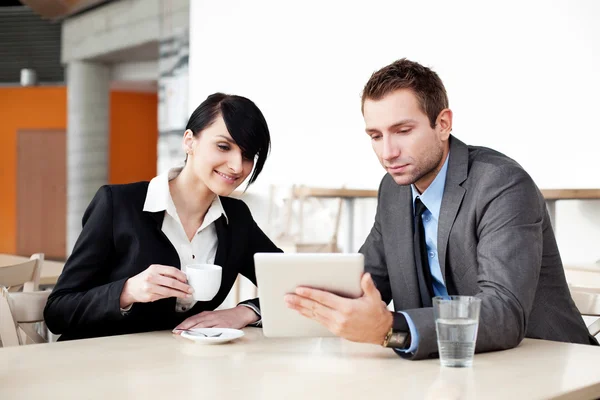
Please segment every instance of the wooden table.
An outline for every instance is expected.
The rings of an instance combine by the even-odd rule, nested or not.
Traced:
[[[352,252],[356,251],[354,248],[354,201],[358,198],[376,198],[378,190],[362,189],[332,188],[324,188],[300,186],[295,188],[295,196],[300,197],[333,198],[340,198],[344,200],[347,213],[347,227],[346,244],[344,250],[346,252]]]
[[[302,194],[306,196],[326,198],[344,198],[347,209],[347,215],[348,231],[346,247],[347,252],[355,251],[353,246],[354,232],[354,200],[357,198],[376,198],[378,190],[362,189],[332,188],[305,187],[301,186],[296,189],[297,194]],[[600,189],[540,189],[546,201],[553,227],[556,229],[556,213],[555,208],[557,200],[600,200]]]
[[[553,228],[556,232],[556,202],[559,200],[600,200],[600,189],[541,189],[542,194],[545,198]]]
[[[211,346],[196,344],[167,332],[160,332],[0,349],[0,399],[16,398],[155,399],[247,400],[292,399],[427,399],[590,399],[600,396],[600,347],[596,347],[527,339],[517,349],[476,355],[473,368],[456,369],[439,367],[439,360],[409,361],[401,359],[390,350],[373,345],[356,344],[335,338],[287,339],[265,339],[260,329],[250,328],[245,330],[246,336],[236,342]]]
[[[64,267],[64,262],[44,260],[42,268],[40,275],[40,285],[52,286],[56,284],[57,280],[61,273]],[[0,254],[0,267],[7,265],[11,265],[29,261],[28,257],[4,254]]]

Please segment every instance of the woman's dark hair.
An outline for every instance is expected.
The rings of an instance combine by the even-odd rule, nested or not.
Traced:
[[[186,126],[186,130],[191,130],[195,136],[199,135],[202,131],[211,126],[219,115],[221,116],[232,138],[241,149],[245,158],[252,159],[256,157],[256,161],[253,172],[250,178],[249,184],[253,183],[261,173],[270,148],[270,133],[265,119],[259,108],[250,100],[245,97],[220,93],[214,93],[199,105],[192,114]]]

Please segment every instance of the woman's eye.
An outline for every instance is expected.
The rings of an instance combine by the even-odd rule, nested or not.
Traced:
[[[222,151],[228,151],[230,149],[229,146],[222,144],[218,144],[217,147]]]

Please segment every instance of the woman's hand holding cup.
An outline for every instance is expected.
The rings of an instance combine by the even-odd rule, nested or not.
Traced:
[[[134,303],[143,303],[152,302],[160,299],[174,297],[185,299],[191,299],[193,290],[187,283],[187,277],[182,271],[174,267],[156,264],[152,264],[144,271],[127,280],[120,297],[120,307],[123,309],[128,307]]]

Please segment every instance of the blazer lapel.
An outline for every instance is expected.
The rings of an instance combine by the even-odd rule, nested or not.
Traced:
[[[467,178],[468,170],[468,147],[462,142],[452,136],[450,138],[450,151],[448,168],[444,192],[440,211],[440,215],[438,225],[438,251],[440,266],[444,281],[446,281],[446,257],[449,235],[466,191],[461,185]]]
[[[180,269],[182,268],[180,259],[176,249],[169,239],[167,237],[162,230],[162,226],[164,219],[165,213],[164,211],[154,212],[147,212],[146,213],[153,222],[158,232],[159,237],[160,237],[167,248],[166,249],[169,253],[165,253],[168,257],[167,265],[171,265]]]
[[[155,223],[158,229],[162,231],[162,224],[164,220],[164,216],[165,212],[161,211],[162,212],[146,212],[151,218]]]
[[[227,257],[229,253],[229,234],[227,225],[224,214],[221,217],[215,221],[215,224],[218,242],[217,252],[215,258],[215,264],[224,267],[227,261]]]
[[[396,243],[397,254],[394,258],[398,260],[395,269],[400,271],[401,275],[400,282],[392,282],[392,285],[401,285],[403,289],[398,292],[403,299],[396,309],[404,309],[421,308],[421,302],[417,273],[414,259],[413,238],[414,231],[413,222],[412,196],[410,186],[398,186],[394,201],[390,205],[390,212],[386,215],[393,219],[392,227],[394,227],[394,237],[391,243]],[[389,271],[390,275],[394,275],[394,271]]]

